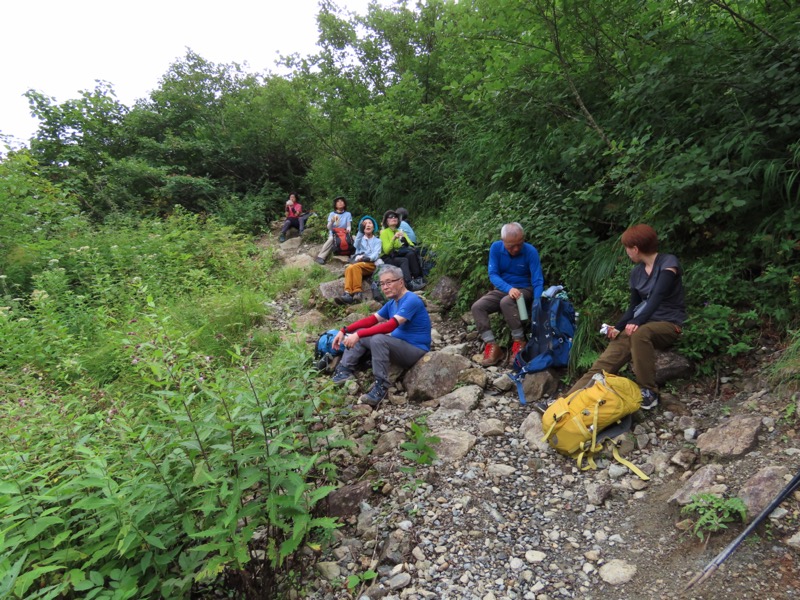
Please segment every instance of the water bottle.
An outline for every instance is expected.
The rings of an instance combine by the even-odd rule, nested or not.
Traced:
[[[517,304],[520,320],[523,321],[528,320],[528,315],[526,303],[524,296],[520,295],[517,299]]]

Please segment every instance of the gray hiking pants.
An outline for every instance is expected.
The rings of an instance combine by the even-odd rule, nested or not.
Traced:
[[[356,345],[345,350],[339,365],[353,371],[361,358],[367,351],[371,352],[372,369],[375,379],[388,387],[392,384],[389,378],[389,372],[390,364],[394,364],[404,369],[410,368],[427,352],[403,340],[384,334],[379,334],[360,339]]]
[[[512,299],[507,293],[494,289],[480,298],[472,305],[471,310],[479,335],[484,342],[491,342],[495,340],[490,323],[490,314],[500,311],[510,329],[513,338],[518,339],[524,337],[524,328],[520,318],[516,300]],[[533,292],[532,288],[521,288],[520,290],[527,303],[531,301]]]

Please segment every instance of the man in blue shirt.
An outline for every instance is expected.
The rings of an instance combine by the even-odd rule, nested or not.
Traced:
[[[388,301],[378,312],[342,328],[333,341],[333,348],[338,350],[341,344],[345,347],[343,356],[332,377],[333,383],[342,383],[354,377],[353,370],[367,350],[371,352],[372,369],[375,381],[371,389],[360,397],[360,402],[375,408],[384,399],[391,384],[389,377],[390,363],[406,369],[412,366],[431,349],[431,321],[424,303],[419,297],[405,287],[402,269],[385,264],[379,274],[380,286]]]
[[[532,245],[524,241],[524,232],[520,223],[507,223],[501,229],[501,240],[493,242],[489,250],[488,273],[494,289],[476,301],[472,306],[471,310],[476,323],[478,333],[485,344],[484,355],[481,365],[485,367],[497,364],[502,360],[503,354],[496,342],[490,323],[490,313],[501,312],[511,331],[513,342],[508,364],[525,344],[525,334],[517,305],[517,299],[523,297],[526,303],[541,297],[544,281],[538,252]]]

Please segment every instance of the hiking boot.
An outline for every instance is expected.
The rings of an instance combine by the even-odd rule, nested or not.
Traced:
[[[410,291],[415,292],[423,289],[426,284],[422,278],[415,278],[410,281],[408,288]]]
[[[498,344],[494,342],[489,342],[485,344],[484,352],[484,356],[480,366],[487,367],[495,365],[502,361],[503,353]]]
[[[512,345],[511,350],[509,356],[508,363],[507,363],[509,367],[513,366],[516,355],[524,348],[526,343],[525,340],[520,340],[514,339]]]
[[[326,263],[325,259],[324,259],[320,257],[316,257],[315,260],[315,262],[321,265],[323,265]]]
[[[355,377],[353,371],[347,368],[341,366],[337,366],[332,376],[331,381],[335,384],[341,384]]]
[[[641,390],[642,400],[640,408],[643,410],[649,410],[653,409],[657,407],[659,403],[659,397],[657,393],[647,388],[642,388]]]
[[[363,302],[363,294],[362,292],[358,292],[352,295],[353,303],[359,303]]]
[[[376,408],[387,395],[388,388],[389,387],[378,381],[376,381],[367,393],[363,394],[359,399],[360,403]]]
[[[280,234],[279,238],[279,242],[282,243],[286,241],[286,237],[284,234]]]
[[[354,296],[347,292],[343,292],[345,293],[341,296],[334,299],[334,303],[341,305],[351,305],[354,301]]]

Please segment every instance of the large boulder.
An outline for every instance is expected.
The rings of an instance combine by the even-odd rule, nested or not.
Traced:
[[[750,450],[756,442],[758,433],[762,424],[761,417],[755,416],[740,416],[733,417],[727,422],[700,435],[697,441],[697,447],[703,456],[731,457],[741,455]]]
[[[750,522],[761,513],[786,485],[786,477],[790,475],[789,468],[782,466],[769,466],[763,468],[747,481],[739,492],[738,497],[743,501],[747,508],[747,518]]]
[[[322,283],[319,286],[319,292],[322,297],[328,300],[332,301],[336,298],[340,297],[344,292],[344,278]],[[362,281],[362,291],[364,294],[364,299],[368,300],[372,299],[372,294],[369,278]]]
[[[657,383],[661,385],[668,381],[678,379],[685,379],[691,377],[693,373],[693,368],[689,360],[685,357],[673,351],[667,351],[655,350],[655,378]]]
[[[284,263],[286,267],[302,269],[307,269],[312,267],[315,263],[314,259],[310,256],[306,254],[299,254],[297,255],[288,257]]]
[[[325,299],[332,300],[341,296],[344,292],[344,278],[322,283],[319,286],[320,295]]]
[[[525,394],[526,402],[535,402],[540,400],[546,396],[553,396],[558,389],[559,381],[552,369],[548,369],[540,372],[527,374],[523,380],[523,390]]]
[[[460,372],[473,366],[471,361],[463,356],[440,352],[429,352],[424,356],[408,371],[403,380],[403,384],[407,391],[409,401],[425,401],[440,398],[454,390],[459,380]]]
[[[459,288],[458,282],[454,279],[445,275],[437,281],[429,293],[429,297],[440,305],[445,309],[449,309],[455,304]]]
[[[326,499],[327,505],[327,514],[330,516],[344,518],[359,514],[361,503],[369,499],[373,492],[373,482],[368,480],[363,480],[354,484],[341,487],[331,492]]]
[[[479,402],[483,395],[483,391],[479,386],[473,385],[468,385],[459,388],[439,399],[439,406],[446,409],[456,409],[467,413],[477,407]]]
[[[542,424],[542,417],[537,411],[532,411],[520,426],[520,433],[527,441],[530,447],[537,449],[542,452],[546,452],[550,450],[548,442],[543,439],[544,434]]]
[[[716,479],[722,470],[721,465],[715,464],[710,464],[702,467],[695,472],[686,483],[669,498],[668,503],[672,505],[684,506],[690,503],[693,496],[706,493],[713,494],[720,496],[726,491],[727,487],[721,484],[717,484]]]

